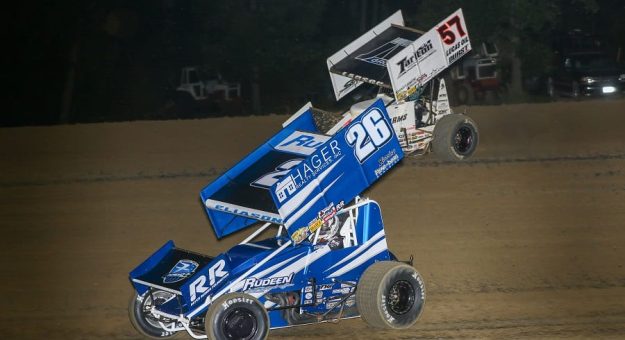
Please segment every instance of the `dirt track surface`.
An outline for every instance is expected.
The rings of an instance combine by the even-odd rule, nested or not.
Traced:
[[[406,331],[372,331],[359,319],[273,331],[270,339],[348,339],[487,338],[625,337],[625,101],[619,100],[472,108],[468,112],[480,126],[481,144],[475,157],[466,164],[440,163],[432,154],[420,159],[409,158],[366,193],[382,206],[389,246],[400,258],[415,257],[415,266],[425,278],[428,299],[423,316],[416,326]],[[242,232],[217,243],[198,199],[199,189],[279,129],[283,116],[164,122],[145,122],[27,128],[0,129],[0,306],[0,333],[4,339],[140,339],[127,320],[127,304],[131,291],[127,273],[170,238],[179,246],[213,255],[226,250],[250,233]]]

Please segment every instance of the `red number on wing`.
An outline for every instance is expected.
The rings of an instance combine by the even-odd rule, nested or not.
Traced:
[[[449,25],[445,24],[437,28],[437,30],[441,38],[445,44],[450,45],[454,43],[456,38],[455,39],[455,34],[451,31]]]
[[[455,16],[446,23],[450,26],[455,25],[457,30],[461,37],[465,36],[466,34],[466,33],[463,29],[459,16]]]
[[[456,26],[456,29],[460,36],[461,37],[465,37],[466,33],[463,28],[460,19],[460,17],[456,15],[441,26],[437,28],[438,33],[445,44],[450,45],[454,43],[456,39],[456,35],[454,33],[451,29],[452,26]]]

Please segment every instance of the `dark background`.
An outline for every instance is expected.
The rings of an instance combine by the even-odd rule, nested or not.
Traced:
[[[554,54],[566,44],[567,31],[580,29],[621,61],[625,42],[625,2],[618,0],[531,0],[499,1],[477,0],[355,0],[329,1],[319,0],[297,1],[282,0],[192,1],[173,0],[101,1],[23,1],[8,10],[7,71],[3,72],[7,95],[0,125],[9,126],[128,120],[193,118],[229,114],[291,113],[310,99],[317,106],[331,109],[342,103],[334,103],[325,61],[328,56],[398,9],[402,9],[407,25],[426,30],[457,8],[462,6],[474,47],[484,40],[497,43],[501,52],[500,66],[512,90],[508,93],[507,102],[541,100],[536,96],[529,96],[520,84],[523,80],[549,73]],[[242,87],[240,107],[234,112],[206,111],[183,112],[172,108],[172,95],[179,82],[181,66],[201,65],[230,82],[239,82]]]

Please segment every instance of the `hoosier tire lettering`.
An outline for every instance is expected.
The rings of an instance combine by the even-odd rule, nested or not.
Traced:
[[[243,293],[230,293],[221,296],[214,301],[207,311],[205,319],[205,329],[208,339],[212,340],[233,339],[262,340],[266,339],[270,328],[270,324],[267,312],[263,305],[253,296]]]

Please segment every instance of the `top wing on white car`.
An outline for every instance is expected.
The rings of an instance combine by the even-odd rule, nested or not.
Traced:
[[[397,102],[403,100],[471,50],[471,45],[462,10],[458,9],[427,32],[420,31],[404,27],[401,12],[397,12],[374,28],[330,57],[327,62],[337,100],[341,98],[365,82],[392,89]]]

